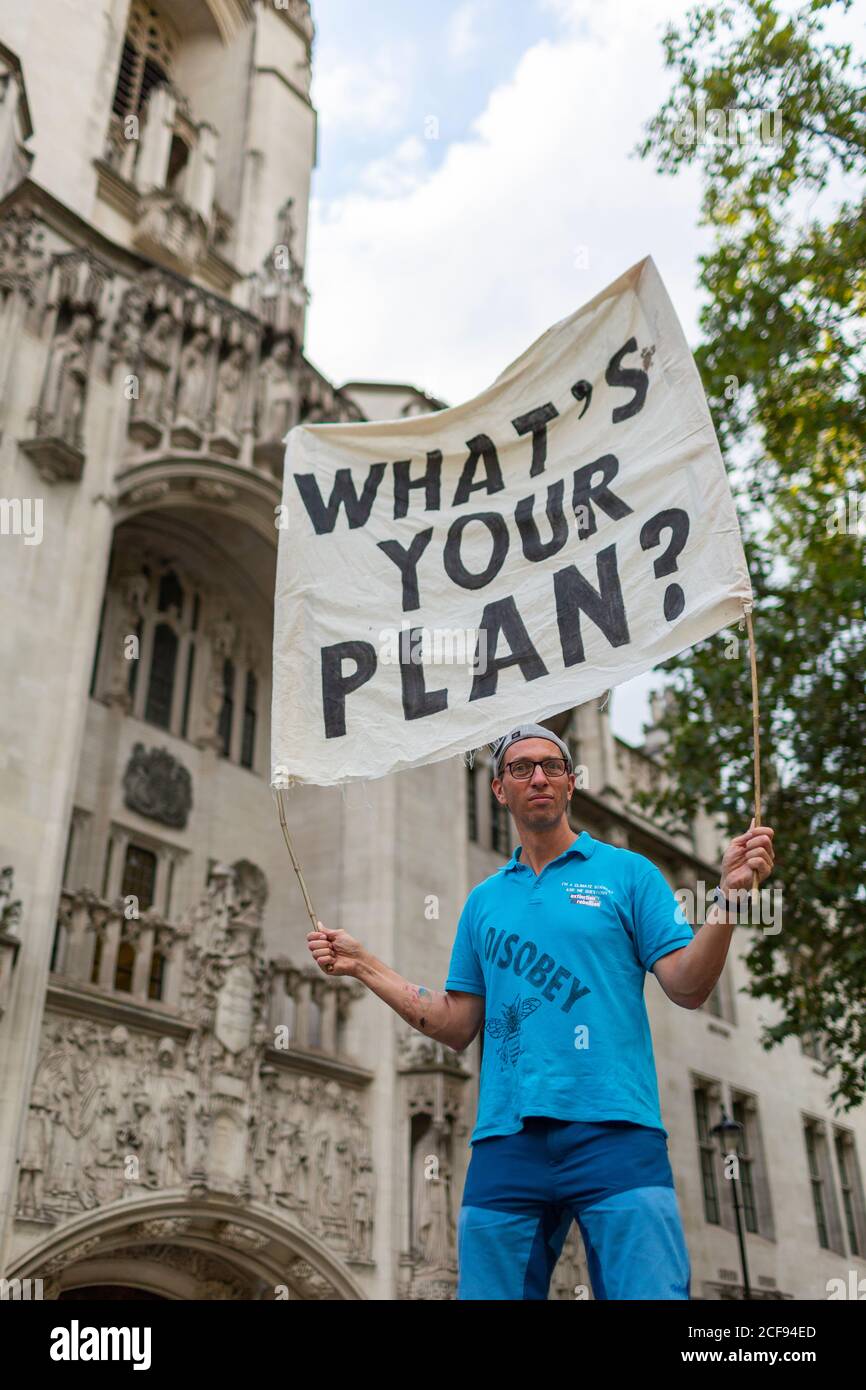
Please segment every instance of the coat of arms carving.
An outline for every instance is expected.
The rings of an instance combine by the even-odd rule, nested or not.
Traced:
[[[123,777],[124,803],[127,808],[171,827],[181,829],[185,827],[192,804],[192,784],[189,771],[165,749],[146,749],[142,743],[135,743]]]

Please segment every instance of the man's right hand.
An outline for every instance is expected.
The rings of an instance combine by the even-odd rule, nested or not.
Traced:
[[[307,943],[312,956],[321,970],[331,976],[352,976],[357,974],[359,965],[364,956],[364,951],[360,943],[343,930],[326,929],[322,922],[318,921],[318,931],[312,931],[307,934]]]

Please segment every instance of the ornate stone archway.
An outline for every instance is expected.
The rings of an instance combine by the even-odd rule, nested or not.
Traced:
[[[182,1196],[121,1202],[67,1224],[63,1230],[26,1253],[10,1277],[42,1279],[44,1298],[57,1299],[61,1293],[84,1287],[113,1286],[173,1300],[306,1301],[363,1299],[367,1297],[349,1269],[314,1236],[255,1202],[244,1203],[214,1196],[195,1198]]]

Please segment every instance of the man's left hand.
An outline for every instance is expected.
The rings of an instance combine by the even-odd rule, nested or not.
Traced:
[[[757,872],[759,882],[763,882],[770,874],[774,864],[773,829],[765,825],[755,827],[753,817],[749,830],[731,841],[723,858],[720,885],[724,893],[752,888],[753,874]]]

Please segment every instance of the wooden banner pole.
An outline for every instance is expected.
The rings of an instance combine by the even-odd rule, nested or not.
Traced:
[[[755,643],[752,616],[753,605],[749,603],[744,609],[749,644],[751,676],[753,728],[754,786],[754,823],[756,827],[761,825],[760,737],[759,730],[759,699]],[[760,881],[756,869],[753,875],[751,894],[754,905]]]
[[[301,869],[293,848],[286,821],[282,789],[278,788],[276,794],[278,813],[280,824],[293,867],[299,882],[308,914],[314,931],[320,930],[313,906]],[[329,964],[325,969],[328,973],[332,972]]]

